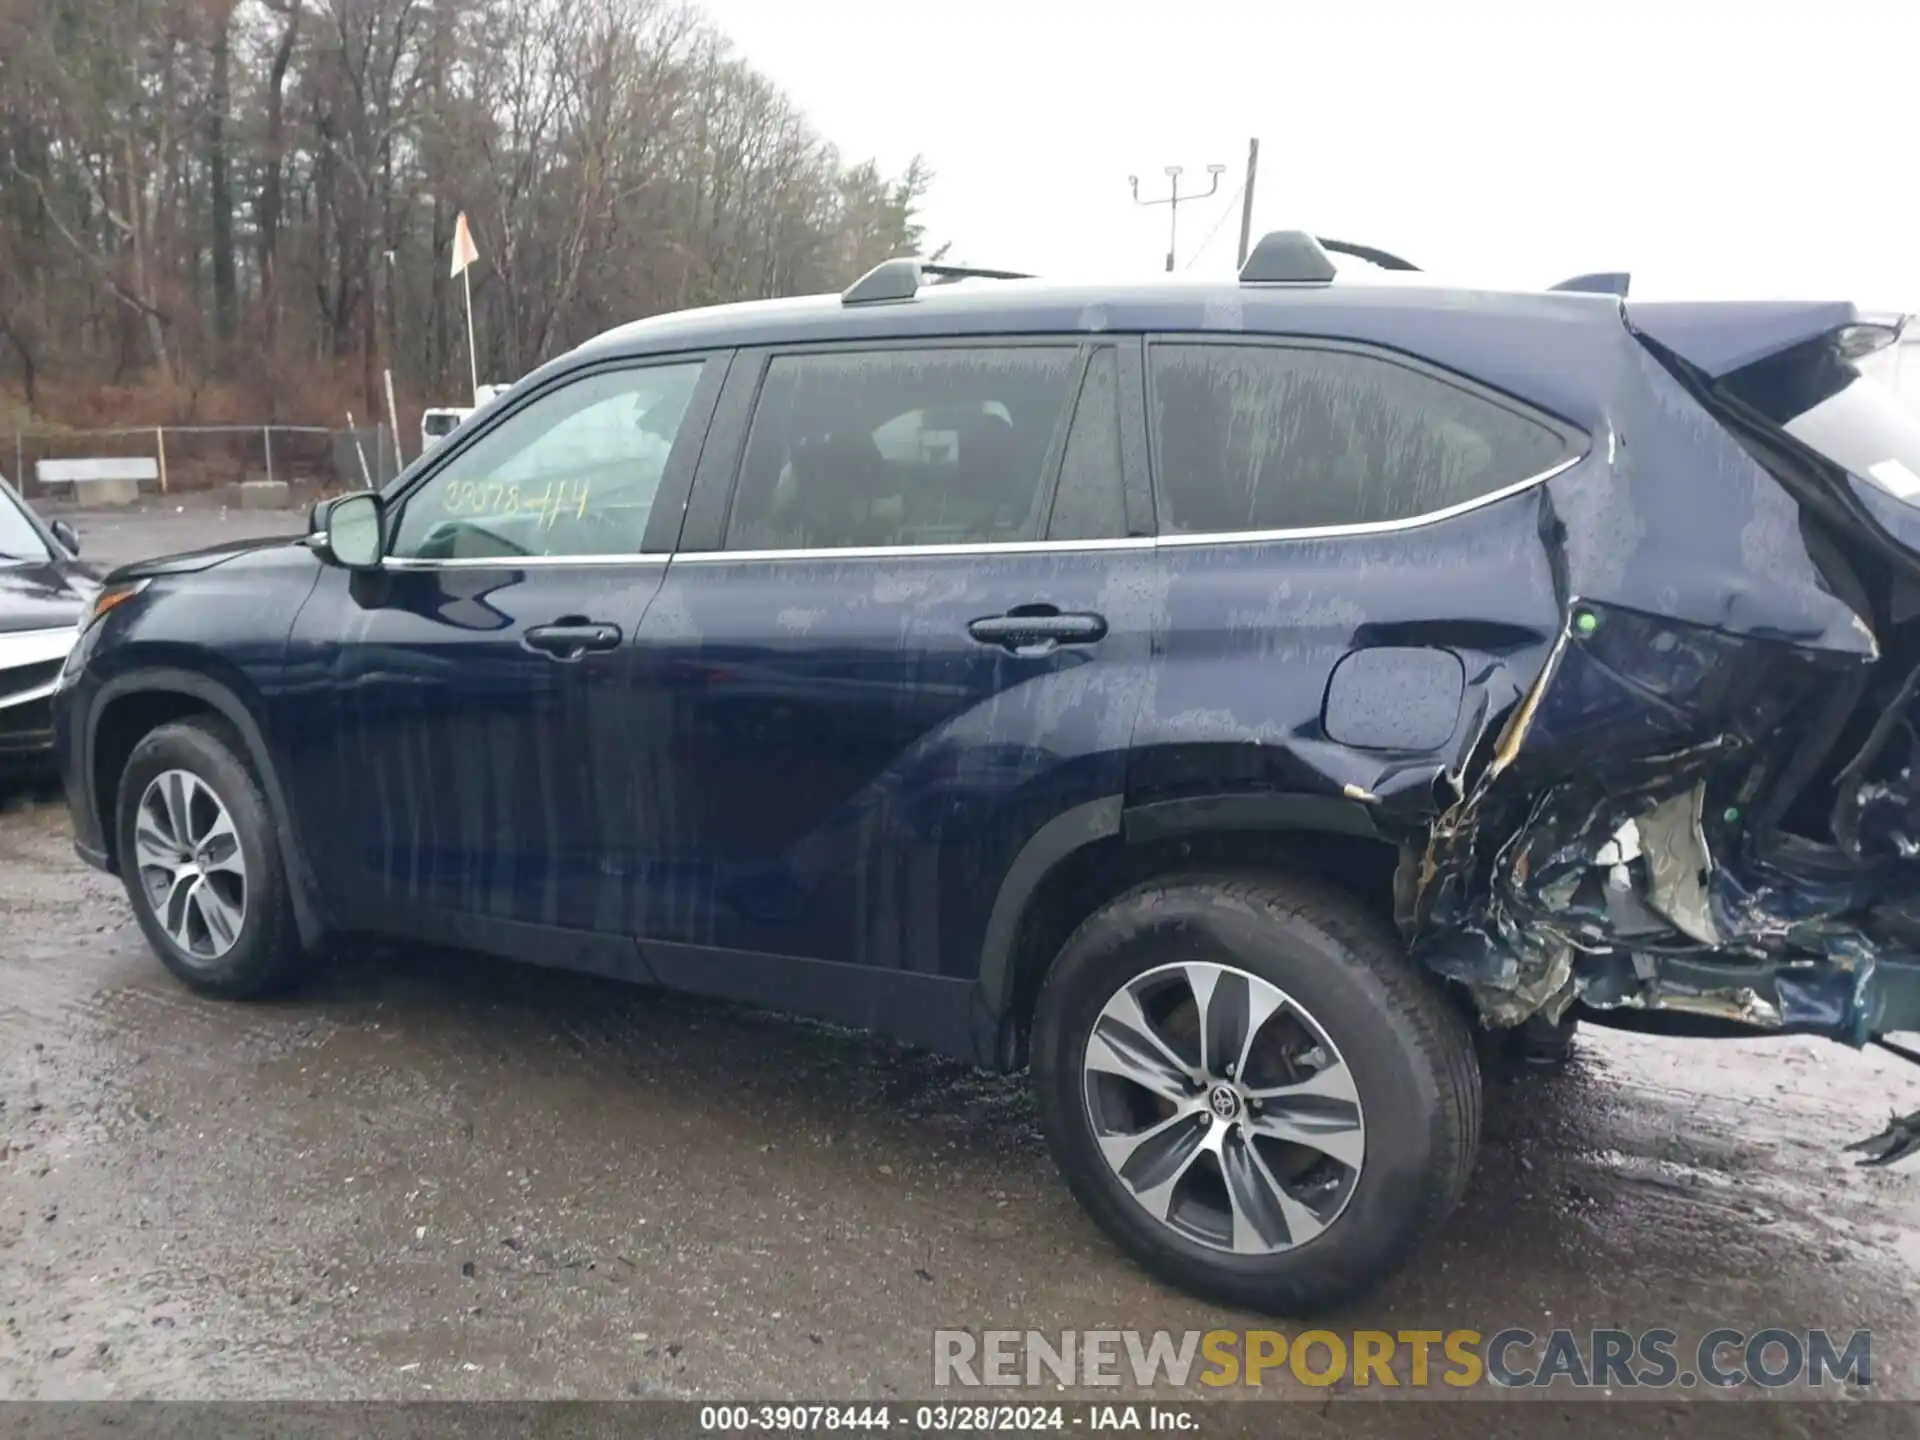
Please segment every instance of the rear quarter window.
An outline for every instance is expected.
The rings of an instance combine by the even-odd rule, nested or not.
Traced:
[[[1738,371],[1722,383],[1725,391],[1825,459],[1909,505],[1920,505],[1920,407],[1896,393],[1901,357],[1896,350],[1869,357],[1873,364],[1851,361],[1826,338],[1789,349]]]
[[[1414,521],[1500,492],[1547,472],[1576,452],[1569,437],[1552,426],[1462,385],[1383,355],[1319,346],[1160,342],[1148,350],[1160,532],[1172,535],[1315,529]]]

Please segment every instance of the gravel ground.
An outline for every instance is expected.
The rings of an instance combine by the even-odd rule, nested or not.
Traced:
[[[76,528],[82,543],[82,558],[103,570],[138,559],[236,540],[305,533],[307,521],[307,505],[281,510],[243,510],[225,502],[228,491],[189,493],[173,497],[145,497],[138,504],[122,508],[85,509],[54,501],[34,500],[34,507],[45,519],[64,518]]]

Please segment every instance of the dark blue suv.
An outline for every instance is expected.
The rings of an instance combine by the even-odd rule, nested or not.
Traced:
[[[1321,241],[1287,232],[1263,240],[1237,282],[1078,288],[895,260],[840,295],[671,314],[614,330],[519,382],[388,487],[322,503],[304,540],[222,547],[113,574],[60,681],[57,736],[81,855],[122,877],[153,949],[194,990],[242,999],[283,987],[330,938],[370,934],[454,945],[825,1017],[1032,1077],[1054,1154],[1085,1207],[1143,1264],[1208,1296],[1296,1313],[1347,1297],[1401,1263],[1452,1209],[1469,1177],[1481,1114],[1476,1032],[1562,1032],[1575,1016],[1704,1034],[1819,1032],[1857,1045],[1920,1022],[1920,792],[1911,712],[1920,682],[1920,429],[1859,365],[1899,333],[1843,304],[1641,305],[1611,276],[1534,294],[1338,282]],[[1876,1137],[1874,1159],[1912,1148],[1912,1124]]]

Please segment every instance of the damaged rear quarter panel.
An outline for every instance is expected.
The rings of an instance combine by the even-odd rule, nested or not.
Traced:
[[[1389,838],[1421,841],[1488,730],[1538,678],[1562,627],[1567,600],[1563,547],[1543,490],[1536,487],[1432,524],[1370,534],[1164,546],[1155,555],[1161,591],[1153,665],[1129,763],[1128,800],[1134,806],[1222,790],[1360,799]],[[1287,296],[1286,332],[1402,350],[1512,395],[1590,436],[1604,432],[1607,414],[1598,401],[1625,337],[1617,301],[1586,296],[1491,297],[1468,292],[1433,292],[1417,307],[1391,304],[1377,292],[1335,289]],[[1374,647],[1432,648],[1458,657],[1464,684],[1453,725],[1440,743],[1395,747],[1339,743],[1328,730],[1328,685],[1347,656]],[[1394,728],[1393,717],[1367,707],[1416,706],[1403,733],[1425,742],[1438,732],[1433,695],[1382,685],[1343,690],[1333,730],[1374,735]],[[1278,331],[1275,312],[1249,307],[1230,329]],[[1590,445],[1574,474],[1605,461]]]
[[[1467,797],[1435,826],[1413,952],[1436,970],[1469,986],[1487,1020],[1510,1025],[1539,1009],[1556,1016],[1577,997],[1591,1006],[1680,1010],[1759,1027],[1818,1031],[1859,1043],[1882,1015],[1873,946],[1838,918],[1858,899],[1844,886],[1812,887],[1813,861],[1785,872],[1739,861],[1746,800],[1739,779],[1794,742],[1796,717],[1879,653],[1868,623],[1835,593],[1811,555],[1797,504],[1645,350],[1622,332],[1604,436],[1608,464],[1581,466],[1549,482],[1544,498],[1566,605],[1565,638],[1503,738],[1499,760],[1474,779]]]
[[[1633,903],[1613,908],[1574,891],[1599,875],[1595,858],[1635,814],[1696,816],[1707,800],[1695,777],[1755,754],[1784,721],[1879,654],[1868,623],[1836,594],[1810,552],[1797,503],[1625,328],[1617,301],[1601,300],[1533,315],[1541,342],[1529,374],[1497,369],[1470,339],[1419,351],[1573,423],[1591,439],[1580,462],[1530,489],[1445,520],[1394,532],[1160,547],[1153,661],[1128,766],[1129,805],[1228,791],[1343,798],[1366,805],[1378,832],[1402,845],[1401,918],[1415,956],[1473,992],[1485,1020],[1504,1025],[1572,1003],[1686,1008],[1748,1023],[1857,1036],[1879,1003],[1862,980],[1859,943],[1840,938],[1811,955],[1744,943],[1736,922],[1718,947]],[[1442,650],[1458,659],[1463,681],[1451,727],[1435,722],[1443,667],[1397,686],[1380,665],[1354,672],[1373,681],[1328,689],[1344,660],[1377,647]],[[1783,912],[1840,903],[1748,874],[1739,895],[1759,890],[1775,941]],[[1706,848],[1693,823],[1668,827],[1668,868],[1700,862]],[[1736,905],[1732,876],[1687,890],[1702,915]],[[1365,342],[1392,343],[1362,323],[1343,333]]]
[[[1129,799],[1141,804],[1215,789],[1368,798],[1383,830],[1419,831],[1434,817],[1436,783],[1463,764],[1492,715],[1508,708],[1539,671],[1560,627],[1561,608],[1541,531],[1542,495],[1532,490],[1435,526],[1392,534],[1167,548],[1157,553],[1164,589],[1152,669],[1130,760]],[[1465,682],[1457,714],[1442,742],[1420,748],[1361,748],[1331,739],[1323,719],[1329,684],[1344,658],[1372,647],[1432,648],[1458,656]],[[1393,729],[1393,715],[1352,716],[1370,732]],[[1392,705],[1395,692],[1379,687],[1379,704]]]

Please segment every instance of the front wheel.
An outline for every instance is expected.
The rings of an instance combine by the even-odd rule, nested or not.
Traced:
[[[1471,1037],[1442,992],[1408,962],[1391,932],[1338,892],[1266,876],[1181,876],[1136,888],[1096,913],[1068,940],[1047,979],[1035,1017],[1033,1072],[1044,1128],[1067,1182],[1098,1223],[1147,1269],[1175,1284],[1224,1303],[1297,1316],[1352,1299],[1397,1267],[1449,1214],[1466,1186],[1478,1137],[1481,1093]]]
[[[117,803],[117,856],[135,916],[152,948],[175,976],[197,992],[227,999],[259,998],[285,988],[297,975],[305,958],[293,919],[280,850],[265,797],[230,730],[214,720],[192,720],[161,726],[135,745],[120,779]]]

